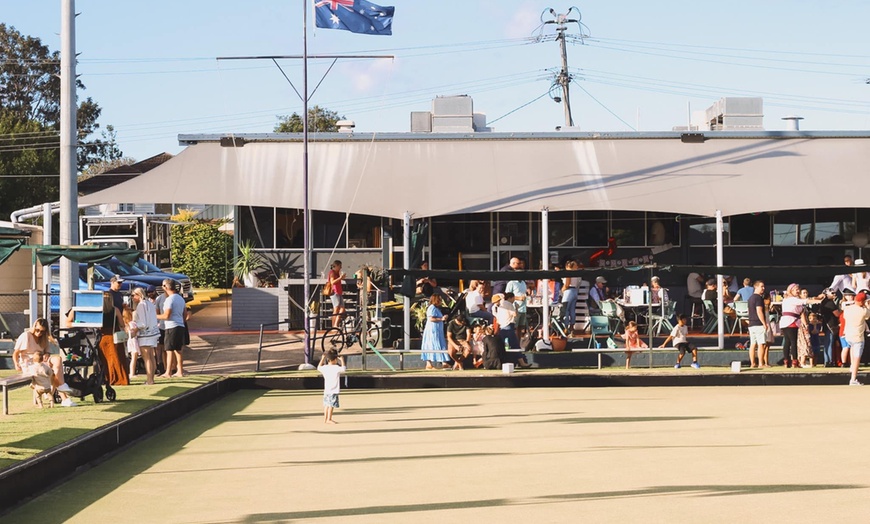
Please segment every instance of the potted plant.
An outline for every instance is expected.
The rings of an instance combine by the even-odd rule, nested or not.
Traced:
[[[422,333],[425,327],[427,320],[427,316],[428,302],[425,301],[421,301],[411,306],[411,315],[414,325],[419,333]]]
[[[246,241],[238,245],[239,252],[234,264],[234,276],[241,279],[246,287],[258,287],[259,281],[255,273],[265,267],[265,260],[263,256],[254,250],[254,244],[250,241]]]

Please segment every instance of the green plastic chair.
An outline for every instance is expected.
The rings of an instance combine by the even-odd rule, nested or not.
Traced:
[[[599,315],[594,315],[590,317],[590,326],[591,334],[588,348],[593,348],[593,343],[596,349],[600,348],[600,344],[596,337],[599,336],[605,336],[611,340],[614,333],[610,326],[610,320],[607,316]]]
[[[649,329],[648,333],[654,333],[655,335],[659,335],[663,329],[670,334],[674,327],[670,320],[675,314],[677,303],[676,301],[669,301],[662,307],[658,306],[654,306],[652,315],[650,315]],[[656,311],[662,311],[659,313]]]

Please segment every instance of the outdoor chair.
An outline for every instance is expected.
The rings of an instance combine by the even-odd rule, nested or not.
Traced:
[[[741,336],[743,334],[742,330],[743,322],[746,321],[748,326],[749,310],[748,302],[744,301],[735,301],[733,304],[736,314],[736,318],[732,326],[731,333],[733,336],[735,329],[738,329]]]
[[[718,331],[718,314],[712,301],[708,300],[703,300],[705,311],[705,315],[706,319],[704,329],[704,333],[713,333]],[[725,323],[724,330],[728,331],[729,316],[724,314],[724,321]]]
[[[685,295],[686,305],[690,306],[690,310],[688,312],[689,328],[694,328],[695,323],[698,322],[702,327],[705,323],[704,312],[704,306],[701,299],[687,294]]]
[[[612,329],[614,332],[618,332],[623,324],[622,320],[619,316],[616,302],[609,300],[601,301],[601,308],[602,314],[608,318]]]
[[[590,317],[590,329],[591,333],[589,345],[589,348],[595,347],[596,349],[600,348],[600,344],[597,339],[597,336],[607,336],[607,347],[612,347],[610,343],[615,332],[610,327],[610,320],[607,316],[601,315],[594,315]]]
[[[673,330],[674,326],[671,321],[675,314],[677,302],[675,301],[670,301],[661,306],[656,306],[653,308],[653,312],[650,316],[649,329],[648,333],[660,334],[663,328],[669,334]]]

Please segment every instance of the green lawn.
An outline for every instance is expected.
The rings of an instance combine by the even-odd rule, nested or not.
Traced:
[[[144,377],[136,377],[130,386],[116,387],[117,398],[115,402],[94,403],[91,395],[83,401],[75,400],[78,405],[69,409],[56,404],[52,410],[47,405],[43,410],[32,404],[32,389],[26,386],[11,391],[9,395],[10,403],[10,415],[0,415],[0,469],[13,465],[38,453],[95,429],[152,406],[172,397],[214,380],[215,376],[191,375],[183,379],[159,380],[156,385],[144,386]],[[0,370],[0,378],[16,374],[15,370]]]

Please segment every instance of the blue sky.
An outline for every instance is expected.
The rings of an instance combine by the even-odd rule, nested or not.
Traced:
[[[783,115],[803,116],[802,130],[870,130],[870,39],[865,34],[870,2],[787,0],[713,2],[709,1],[597,1],[577,4],[590,39],[568,45],[569,66],[575,77],[571,93],[575,124],[585,131],[668,130],[687,121],[687,107],[702,110],[723,96],[764,96],[765,129],[784,130]],[[271,132],[279,115],[301,112],[301,101],[275,65],[267,61],[218,62],[215,57],[302,54],[302,0],[200,1],[152,1],[77,0],[78,73],[88,89],[78,95],[92,97],[104,108],[100,123],[115,125],[123,153],[140,160],[164,151],[177,154],[179,133]],[[391,38],[309,28],[309,54],[355,53],[396,55],[394,60],[342,60],[334,66],[312,97],[312,101],[356,122],[358,132],[409,131],[410,112],[430,110],[432,97],[465,93],[473,97],[475,111],[485,113],[497,131],[549,131],[564,123],[563,109],[547,95],[560,58],[557,44],[550,40],[534,43],[543,10],[567,11],[572,4],[549,1],[387,0],[380,3],[397,7]],[[0,20],[25,34],[39,38],[53,50],[59,50],[60,0],[0,0]],[[301,62],[284,60],[279,62],[298,90],[302,87]],[[310,63],[311,89],[318,83],[332,61],[315,60]],[[543,34],[553,35],[552,25]]]

